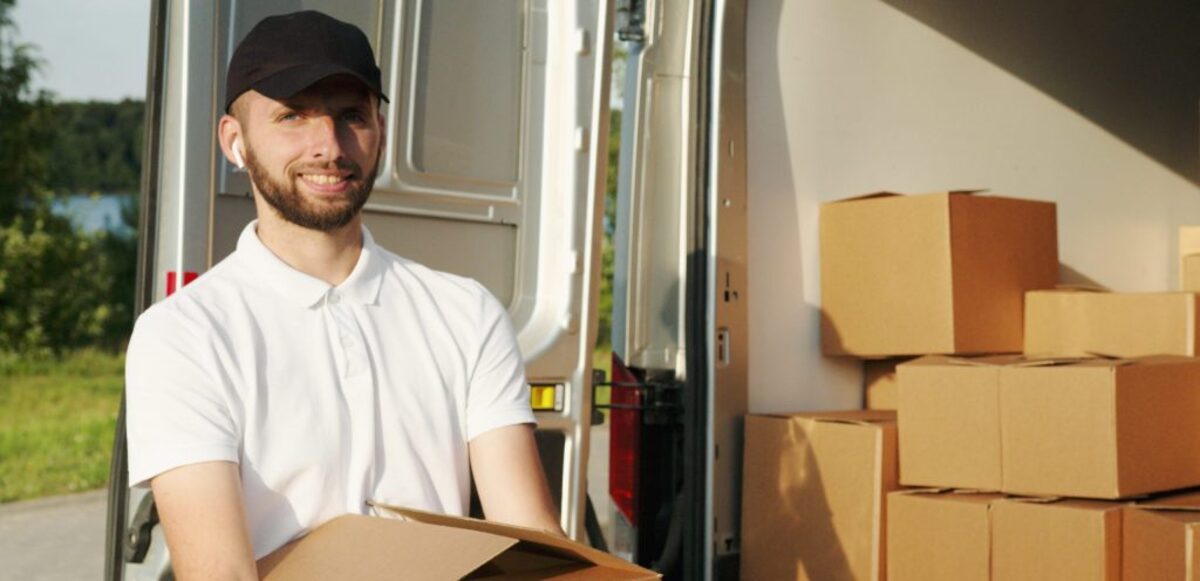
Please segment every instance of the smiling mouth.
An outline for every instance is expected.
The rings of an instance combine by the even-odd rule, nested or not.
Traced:
[[[310,174],[300,174],[301,179],[314,184],[327,186],[336,185],[348,180],[350,176],[346,175],[311,174]]]

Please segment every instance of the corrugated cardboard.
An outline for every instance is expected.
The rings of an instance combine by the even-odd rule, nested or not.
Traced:
[[[898,384],[896,374],[896,366],[913,358],[888,358],[890,359],[867,360],[863,361],[864,369],[864,401],[866,409],[887,410],[897,410]]]
[[[606,579],[648,580],[661,578],[657,574],[581,544],[537,530],[460,517],[454,517],[380,505],[379,509],[395,518],[347,515],[333,519],[308,534],[265,557],[259,563],[260,578],[270,581],[310,581],[333,579],[377,580],[412,579]]]
[[[996,494],[924,489],[894,492],[888,495],[887,539],[888,553],[888,576],[890,581],[986,581],[990,579],[991,555],[990,505],[1004,496]]]
[[[1200,291],[1200,226],[1181,226],[1179,234],[1179,246],[1180,268],[1179,274],[1180,290],[1196,292]]]
[[[823,204],[820,215],[822,314],[822,349],[826,355],[850,355],[871,358],[906,355],[1020,352],[1021,347],[1024,291],[1054,287],[1058,274],[1056,209],[1053,203],[951,192],[909,196],[880,194]]]
[[[1184,493],[1165,497],[1127,507],[1124,515],[1122,572],[1124,581],[1200,581],[1200,492],[1191,491]]]
[[[1026,296],[1025,354],[1034,357],[1064,357],[1097,354],[1115,357],[1135,357],[1151,355],[1168,355],[1195,356],[1200,313],[1198,294],[1183,292],[1142,293],[1110,293],[1062,289],[1050,291],[1031,291]]]
[[[992,580],[997,581],[1082,581],[1086,580],[1119,581],[1121,573],[1121,504],[1101,501],[1066,500],[1002,499],[992,504]]]
[[[1094,359],[1056,365],[1012,365],[1002,368],[1000,385],[1003,489],[1009,493],[1097,498],[1118,498],[1200,485],[1200,376],[1200,358],[1154,357],[1122,360]]]
[[[745,425],[744,473],[742,491],[742,530],[741,579],[880,580],[887,574],[884,544],[886,494],[897,488],[895,415],[892,411],[860,411],[748,416]]]
[[[1009,364],[1024,361],[1018,356],[1001,356],[967,359],[942,356],[927,356],[898,366],[899,394],[898,420],[900,451],[900,478],[903,485],[998,490],[1002,489],[1000,400],[999,393],[1001,368]]]

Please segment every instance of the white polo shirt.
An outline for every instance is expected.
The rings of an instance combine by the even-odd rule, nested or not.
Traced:
[[[380,248],[364,228],[362,253],[351,275],[337,288],[288,266],[260,243],[253,222],[242,232],[235,252],[185,288],[145,311],[137,320],[126,360],[127,430],[130,486],[145,486],[150,478],[181,465],[217,460],[238,462],[255,557],[261,557],[327,520],[344,513],[367,513],[367,499],[456,515],[466,514],[469,500],[468,440],[500,426],[534,422],[520,354],[505,308],[476,281],[426,268]]]

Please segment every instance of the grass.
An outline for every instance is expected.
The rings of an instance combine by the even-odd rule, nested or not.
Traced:
[[[112,442],[123,383],[124,355],[84,350],[55,359],[47,358],[28,359],[0,354],[0,503],[101,488],[107,484]],[[605,370],[607,379],[611,382],[610,347],[600,345],[593,354],[594,368]],[[609,403],[611,388],[603,387],[597,391],[597,403]]]
[[[102,487],[107,483],[113,438],[123,382],[123,355],[84,350],[55,359],[22,359],[10,356],[0,356],[0,502],[89,490]]]

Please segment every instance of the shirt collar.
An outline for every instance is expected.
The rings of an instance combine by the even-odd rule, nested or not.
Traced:
[[[279,258],[261,242],[256,232],[257,220],[253,220],[243,229],[237,244],[237,254],[248,262],[254,275],[280,294],[300,307],[310,308],[318,305],[335,291],[340,297],[364,304],[376,304],[383,277],[383,263],[382,250],[374,241],[366,226],[362,226],[363,248],[354,268],[345,281],[335,287],[322,280],[295,269]]]

